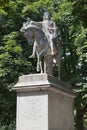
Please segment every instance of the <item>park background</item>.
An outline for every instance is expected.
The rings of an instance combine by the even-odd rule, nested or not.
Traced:
[[[36,59],[29,59],[30,54],[31,56],[32,50],[32,46],[29,46],[26,40],[22,35],[20,31],[19,31],[22,25],[22,23],[26,21],[27,17],[30,17],[32,20],[37,21],[42,21],[44,12],[48,10],[51,14],[51,18],[56,24],[58,28],[58,37],[60,41],[62,51],[61,62],[61,79],[66,82],[72,84],[73,88],[72,89],[76,92],[77,96],[75,99],[74,105],[75,125],[76,130],[87,130],[87,1],[85,0],[30,0],[0,0],[0,130],[15,130],[16,108],[16,93],[11,90],[12,86],[17,83],[18,79],[19,76],[27,74],[36,73]],[[54,65],[54,76],[58,77],[57,76],[57,68],[55,63]]]

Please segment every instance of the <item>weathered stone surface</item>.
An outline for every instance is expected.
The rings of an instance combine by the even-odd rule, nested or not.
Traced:
[[[74,125],[73,104],[73,99],[75,96],[75,95],[71,89],[71,86],[69,89],[69,85],[65,83],[62,81],[60,81],[53,77],[46,74],[37,74],[33,75],[28,75],[22,76],[19,78],[19,82],[13,87],[13,90],[17,91],[17,130],[74,130]]]
[[[24,92],[18,93],[17,100],[17,130],[48,130],[48,100],[47,102],[48,94],[47,96],[46,92],[42,92],[38,91],[40,92]]]
[[[61,49],[59,39],[57,34],[58,29],[54,21],[51,20],[50,14],[49,12],[45,12],[43,17],[43,21],[39,22],[34,21],[29,18],[27,18],[27,21],[23,23],[23,25],[20,30],[23,35],[27,40],[29,45],[33,45],[33,51],[31,56],[29,57],[31,58],[35,58],[36,55],[37,58],[37,72],[46,73],[50,75],[53,75],[53,59],[57,60],[56,61],[56,63],[58,67],[58,79],[60,79],[60,65],[61,53]]]
[[[71,96],[72,97],[76,96],[75,95],[72,90],[72,88],[71,90],[72,86],[68,84],[61,80],[59,80],[56,78],[52,76],[45,74],[30,74],[32,75],[27,75],[21,76],[19,77],[19,81],[12,89],[16,91],[24,91],[39,90],[43,90],[44,88],[44,90],[48,89],[46,90],[51,89],[49,90],[53,89],[51,90],[58,92],[62,91],[61,92]]]

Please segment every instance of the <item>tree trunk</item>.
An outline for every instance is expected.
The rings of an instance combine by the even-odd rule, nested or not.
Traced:
[[[76,119],[77,117],[76,122],[77,130],[84,130],[84,119],[83,119],[85,114],[87,111],[87,106],[84,107],[79,109],[77,109],[77,112]]]
[[[77,125],[77,130],[84,130],[83,117],[84,115],[82,111],[78,109],[77,112],[77,117],[76,121]]]

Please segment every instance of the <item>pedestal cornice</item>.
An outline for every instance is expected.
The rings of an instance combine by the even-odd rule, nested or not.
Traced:
[[[53,91],[57,93],[61,93],[60,92],[64,94],[73,98],[77,97],[76,96],[76,95],[72,90],[72,86],[69,84],[68,84],[61,80],[59,80],[56,78],[52,76],[45,74],[32,74],[28,75],[24,75],[19,77],[19,79],[18,83],[14,86],[13,86],[12,90],[14,90],[18,92],[23,91],[32,91],[36,90],[34,91],[39,90],[39,91],[44,90],[48,90]]]

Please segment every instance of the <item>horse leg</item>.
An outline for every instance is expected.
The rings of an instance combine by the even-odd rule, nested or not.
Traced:
[[[28,57],[30,58],[35,58],[36,51],[37,49],[37,45],[35,40],[33,47],[33,52],[31,56]]]
[[[42,74],[43,72],[42,61],[42,56],[38,55],[39,56],[39,60],[40,70]]]
[[[37,72],[41,71],[40,70],[40,61],[38,53],[38,51],[36,52],[37,58]]]
[[[41,71],[39,72],[43,73],[42,63],[41,58],[37,53],[37,72]]]
[[[40,65],[38,57],[37,58],[37,72],[41,71],[40,70]]]
[[[44,58],[44,73],[47,73],[49,75],[53,75],[52,62],[52,55],[45,55]]]
[[[44,73],[48,72],[46,70],[47,66],[46,68],[46,62],[44,57]]]
[[[41,71],[40,70],[40,65],[37,59],[37,72]]]
[[[41,59],[40,61],[40,67],[41,73],[43,73],[42,64]]]

